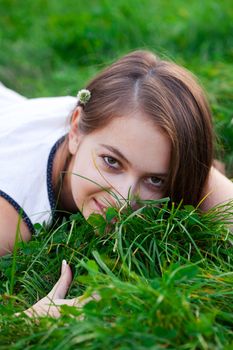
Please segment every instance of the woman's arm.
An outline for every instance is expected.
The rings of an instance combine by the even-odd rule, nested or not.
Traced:
[[[210,173],[205,187],[202,196],[202,198],[206,197],[203,201],[199,208],[203,210],[204,211],[205,211],[217,205],[228,201],[233,200],[233,182],[230,180],[215,168],[211,167]]]
[[[0,197],[0,256],[10,253],[13,251],[14,246],[17,235],[17,230],[19,231],[18,240],[22,240],[27,241],[31,239],[31,234],[27,226],[23,220],[19,216],[18,212],[2,197]]]

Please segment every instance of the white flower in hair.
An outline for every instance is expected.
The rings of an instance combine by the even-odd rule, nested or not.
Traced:
[[[78,100],[81,104],[85,105],[89,100],[91,96],[91,92],[90,91],[86,89],[83,89],[79,91],[77,95]]]

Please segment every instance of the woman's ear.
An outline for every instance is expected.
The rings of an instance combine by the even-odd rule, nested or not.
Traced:
[[[69,152],[73,155],[75,154],[78,148],[82,135],[79,129],[79,125],[78,124],[81,113],[81,107],[77,107],[73,113],[71,120],[70,130],[68,136],[68,142]]]

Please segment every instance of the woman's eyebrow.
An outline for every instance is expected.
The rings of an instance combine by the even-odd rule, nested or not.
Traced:
[[[110,151],[112,152],[125,161],[126,163],[130,165],[130,163],[128,159],[116,148],[112,146],[104,144],[100,144],[100,146],[102,146],[106,148]]]

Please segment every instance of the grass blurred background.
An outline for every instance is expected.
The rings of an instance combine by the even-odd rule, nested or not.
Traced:
[[[114,59],[127,52],[134,49],[149,49],[161,56],[173,60],[189,69],[198,76],[201,83],[206,90],[213,112],[216,130],[220,140],[218,148],[218,157],[227,163],[229,175],[233,175],[233,126],[232,122],[233,98],[233,35],[233,6],[231,0],[216,1],[216,0],[191,1],[177,0],[172,1],[152,0],[98,0],[81,1],[77,0],[0,0],[0,79],[3,83],[28,97],[63,95],[74,95],[95,73]]]

